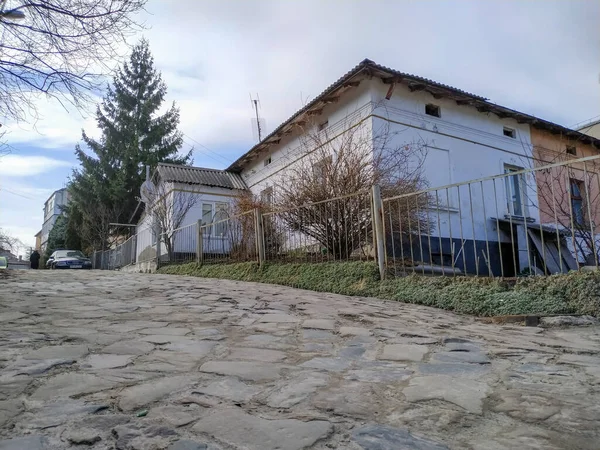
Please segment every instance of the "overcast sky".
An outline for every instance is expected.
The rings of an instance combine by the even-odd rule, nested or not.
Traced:
[[[253,146],[249,94],[258,94],[269,132],[309,100],[366,57],[392,68],[433,79],[490,98],[494,102],[568,126],[600,115],[600,0],[515,1],[497,0],[476,1],[342,0],[248,1],[150,0],[141,18],[148,26],[133,42],[145,35],[149,40],[156,64],[168,86],[168,101],[175,101],[181,111],[181,129],[185,135],[184,151],[193,146],[196,166],[223,168]],[[82,127],[90,134],[96,134],[92,106],[86,111],[66,111],[57,103],[39,99],[40,119],[34,124],[4,124],[12,154],[0,159],[0,224],[31,246],[43,222],[42,204],[54,190],[65,186],[75,164],[74,147],[80,140]]]

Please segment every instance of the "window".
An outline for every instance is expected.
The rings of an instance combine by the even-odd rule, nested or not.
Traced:
[[[215,211],[214,219],[215,225],[214,224],[215,232],[215,236],[224,236],[227,234],[228,226],[228,220],[229,216],[228,211],[228,203],[216,202],[215,206],[216,213]]]
[[[425,106],[425,113],[428,115],[436,117],[441,117],[440,108],[438,105],[432,104],[428,104],[426,105]]]
[[[567,145],[566,148],[566,153],[570,155],[577,155],[576,147],[571,145]]]
[[[313,169],[313,175],[315,179],[320,181],[324,183],[327,178],[327,173],[331,166],[332,161],[332,157],[328,157],[324,158],[314,164]]]
[[[329,124],[328,125],[328,120],[326,120],[318,125],[318,131],[322,131],[327,128]]]
[[[516,130],[508,127],[504,127],[503,130],[504,137],[505,136],[512,138],[516,138]]]
[[[583,195],[583,182],[579,180],[574,179],[570,179],[570,189],[571,203],[573,218],[573,222],[577,225],[584,225],[585,221],[584,218]]]
[[[264,161],[264,165],[265,167],[271,164],[272,160],[271,156],[267,157]]]
[[[212,210],[212,204],[210,203],[203,203],[202,206],[202,225],[206,225],[212,223],[213,219]]]
[[[505,180],[508,204],[508,214],[515,216],[525,216],[524,212],[523,201],[525,196],[524,191],[525,184],[524,181],[523,174],[517,174],[505,177]],[[523,170],[522,168],[514,166],[505,165],[504,173],[509,174]]]
[[[268,206],[272,205],[273,201],[273,187],[269,187],[261,191],[260,196],[261,203],[266,206]]]

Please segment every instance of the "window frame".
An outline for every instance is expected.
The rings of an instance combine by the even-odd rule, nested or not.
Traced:
[[[260,191],[260,201],[263,207],[264,206],[271,207],[273,204],[273,186],[269,186],[264,189]]]
[[[425,105],[425,114],[434,117],[441,118],[441,108],[440,106],[433,103],[429,103]],[[434,110],[432,110],[436,113],[431,113],[431,111],[427,112],[429,108],[434,108]]]
[[[503,134],[504,136],[509,138],[516,139],[516,129],[510,127],[504,126],[503,129]]]
[[[326,156],[320,160],[315,163],[312,168],[313,175],[314,179],[322,182],[326,181],[325,169],[327,166],[332,164],[333,160],[332,156]]]
[[[573,178],[569,178],[569,199],[571,203],[571,207],[572,217],[573,223],[580,226],[586,226],[584,195],[585,191],[585,181]],[[575,195],[574,190],[575,185],[578,191],[578,195]],[[580,205],[579,208],[575,208],[576,203]]]
[[[525,174],[507,175],[512,173],[524,170],[523,168],[509,164],[504,164],[505,182],[506,197],[508,214],[512,216],[521,217],[527,217],[526,198],[526,185],[524,175]],[[513,192],[513,188],[517,186],[520,194],[517,199]]]

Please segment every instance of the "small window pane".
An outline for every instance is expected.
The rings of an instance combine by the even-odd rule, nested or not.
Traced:
[[[516,133],[514,129],[506,127],[504,127],[503,130],[503,135],[509,137],[514,138],[516,137]]]
[[[207,224],[212,222],[212,204],[204,203],[202,205],[202,221],[203,225]]]
[[[266,206],[272,205],[273,201],[273,191],[272,187],[268,187],[262,191],[260,195],[261,203]]]
[[[437,105],[431,104],[427,104],[425,107],[425,113],[428,115],[436,117],[440,117],[440,107]]]
[[[226,203],[219,202],[215,204],[215,210],[216,210],[214,218],[215,226],[215,236],[225,236],[227,232],[228,226],[228,214],[227,212],[228,204]]]

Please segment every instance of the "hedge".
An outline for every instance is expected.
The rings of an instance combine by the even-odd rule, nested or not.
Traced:
[[[479,277],[437,277],[414,275],[380,281],[377,265],[371,262],[337,262],[326,263],[265,264],[261,267],[256,263],[221,264],[199,266],[195,263],[167,266],[159,269],[159,273],[270,283],[317,291],[356,296],[367,296],[418,304],[479,316],[497,316],[519,314],[582,314],[600,316],[600,272],[575,272],[544,277],[525,277],[512,281]]]

